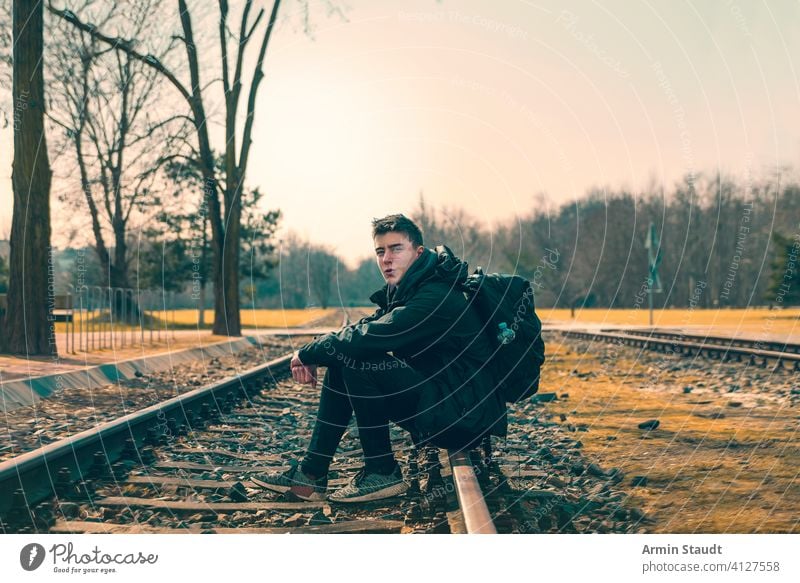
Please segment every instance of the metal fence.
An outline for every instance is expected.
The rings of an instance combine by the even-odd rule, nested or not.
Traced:
[[[72,285],[66,295],[56,296],[55,313],[57,319],[63,318],[66,323],[66,351],[72,353],[108,349],[117,349],[165,340],[169,337],[174,338],[176,320],[175,316],[176,292],[93,286],[83,286],[77,290]]]

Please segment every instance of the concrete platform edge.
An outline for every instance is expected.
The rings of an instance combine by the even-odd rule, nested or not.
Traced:
[[[216,343],[112,363],[90,366],[79,370],[57,373],[24,379],[15,379],[0,383],[0,411],[8,412],[21,407],[29,406],[59,390],[93,388],[135,378],[137,372],[144,374],[166,370],[177,364],[204,358],[213,358],[235,354],[255,345],[260,345],[261,336],[246,336],[232,340],[226,340]]]

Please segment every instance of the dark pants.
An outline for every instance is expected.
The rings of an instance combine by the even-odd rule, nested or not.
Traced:
[[[317,417],[311,440],[302,467],[303,472],[320,477],[327,472],[333,456],[354,412],[356,418],[367,471],[390,474],[397,465],[391,447],[388,422],[393,421],[414,435],[414,420],[419,395],[429,382],[426,377],[399,359],[387,355],[384,359],[365,362],[352,362],[345,365],[328,367],[323,380]]]

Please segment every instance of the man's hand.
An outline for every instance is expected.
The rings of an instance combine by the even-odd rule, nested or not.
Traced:
[[[302,384],[311,384],[312,388],[316,388],[317,380],[317,364],[305,365],[301,362],[297,352],[295,352],[290,363],[291,372],[294,380]]]

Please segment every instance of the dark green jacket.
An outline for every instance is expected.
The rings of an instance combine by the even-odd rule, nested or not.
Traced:
[[[323,335],[298,350],[301,361],[308,364],[361,367],[360,363],[383,358],[390,352],[431,380],[421,392],[415,426],[421,437],[443,447],[459,447],[486,433],[502,436],[506,433],[506,405],[495,391],[494,373],[485,365],[492,348],[482,331],[482,323],[476,311],[469,307],[459,284],[468,276],[468,267],[447,249],[438,254],[427,247],[411,266],[394,290],[387,285],[369,298],[380,307],[375,313],[334,333]]]

